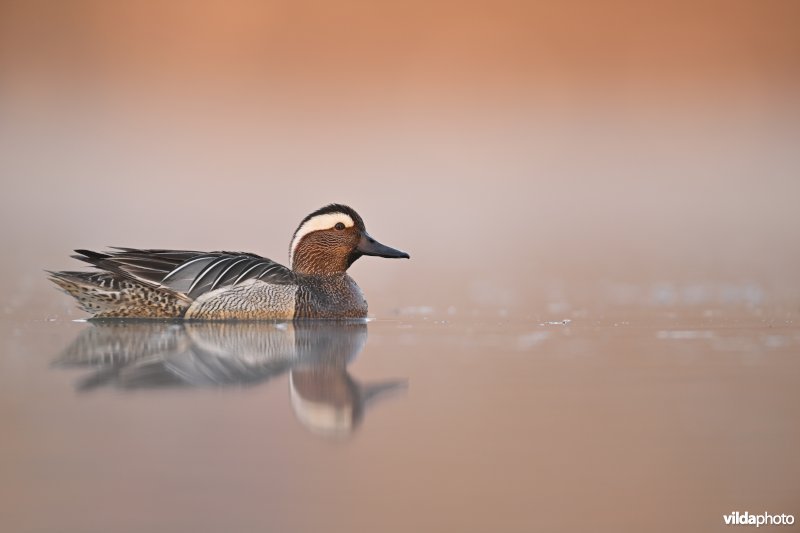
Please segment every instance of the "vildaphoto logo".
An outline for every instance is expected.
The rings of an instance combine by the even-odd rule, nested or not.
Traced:
[[[793,515],[781,514],[771,515],[766,512],[759,514],[751,514],[747,512],[742,513],[735,511],[727,515],[723,515],[723,520],[726,525],[748,525],[758,527],[766,525],[793,525],[795,520]]]

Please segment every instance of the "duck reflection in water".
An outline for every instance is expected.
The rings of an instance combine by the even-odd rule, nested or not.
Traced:
[[[90,367],[96,370],[78,382],[77,389],[87,391],[106,386],[125,390],[173,387],[210,387],[243,386],[259,384],[288,372],[291,404],[297,418],[309,431],[326,436],[337,437],[350,435],[359,425],[367,407],[383,396],[406,388],[407,380],[392,380],[370,383],[360,383],[352,378],[346,367],[364,350],[367,338],[367,324],[363,322],[336,321],[280,322],[194,322],[170,323],[101,321],[91,323],[63,352],[53,364],[63,367]]]

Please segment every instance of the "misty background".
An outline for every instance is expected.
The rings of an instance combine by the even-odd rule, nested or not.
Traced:
[[[306,213],[333,201],[358,209],[374,238],[412,254],[411,262],[363,258],[350,271],[368,295],[372,314],[384,315],[408,306],[548,313],[544,301],[558,293],[573,306],[599,306],[687,294],[701,283],[708,303],[722,298],[795,307],[800,291],[799,209],[800,133],[800,5],[793,1],[640,2],[406,2],[399,6],[364,2],[5,2],[0,3],[0,244],[6,252],[0,271],[6,314],[33,318],[74,313],[71,302],[50,291],[42,269],[70,269],[79,265],[67,257],[73,248],[118,246],[251,251],[285,263],[290,236]]]

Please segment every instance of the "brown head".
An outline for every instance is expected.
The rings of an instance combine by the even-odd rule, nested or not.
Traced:
[[[294,234],[290,247],[290,263],[293,270],[299,274],[318,275],[331,275],[345,272],[362,254],[389,258],[409,258],[408,254],[381,244],[367,233],[362,219],[352,208],[338,204],[331,204],[308,215],[300,224]]]

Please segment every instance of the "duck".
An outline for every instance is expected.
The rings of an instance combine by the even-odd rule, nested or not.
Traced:
[[[63,291],[75,298],[79,307],[92,315],[92,319],[130,318],[140,319],[233,320],[360,319],[367,318],[368,307],[363,292],[346,270],[363,255],[387,258],[410,258],[409,254],[382,244],[370,236],[360,215],[351,207],[341,204],[330,204],[311,213],[302,220],[293,234],[289,249],[289,267],[253,253],[218,251],[214,252],[116,247],[104,252],[77,249],[72,257],[94,266],[93,271],[48,271],[51,280]]]

